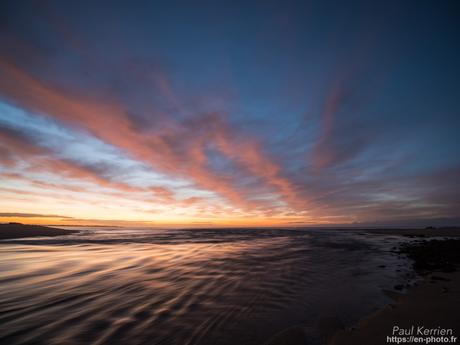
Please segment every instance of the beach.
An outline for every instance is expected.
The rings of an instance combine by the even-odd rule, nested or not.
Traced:
[[[400,329],[409,330],[409,335],[420,336],[424,334],[422,328],[428,330],[440,328],[445,330],[452,329],[453,335],[457,337],[457,344],[459,335],[458,305],[460,307],[460,272],[439,274],[428,275],[420,285],[413,287],[405,294],[390,293],[395,302],[358,323],[355,328],[338,332],[331,341],[330,345],[385,344],[391,343],[391,338],[398,335]],[[398,330],[393,331],[394,327],[398,327]]]
[[[454,239],[431,239],[402,247],[401,253],[409,256],[413,261],[413,268],[423,279],[414,286],[409,287],[406,293],[402,294],[387,290],[387,294],[395,301],[381,310],[363,319],[354,327],[336,332],[328,344],[333,345],[367,344],[410,343],[418,343],[425,341],[436,343],[458,343],[460,334],[460,323],[458,319],[458,309],[460,305],[460,273],[457,269],[460,262],[460,242],[458,230],[454,229],[448,231],[440,232],[444,236],[458,237]],[[415,231],[410,235],[421,235]],[[433,235],[427,237],[437,237]],[[411,336],[419,339],[415,340]]]
[[[442,256],[420,256],[420,253],[443,253],[444,237],[426,237],[426,230],[399,233],[380,230],[296,229],[228,229],[166,230],[115,228],[73,228],[60,235],[29,237],[3,239],[0,243],[0,342],[8,344],[76,344],[87,343],[110,344],[213,344],[283,345],[368,344],[385,343],[395,323],[402,328],[408,324],[454,328],[459,281],[452,262],[445,263]],[[447,245],[454,261],[458,243],[454,241]]]
[[[460,58],[460,0],[430,1],[320,1],[28,1],[0,0],[0,345],[305,345],[460,344],[460,140],[459,92]]]

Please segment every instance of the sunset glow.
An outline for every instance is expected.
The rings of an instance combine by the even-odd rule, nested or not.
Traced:
[[[458,176],[460,172],[458,98],[458,51],[444,49],[458,45],[450,27],[456,24],[447,7],[438,6],[435,12],[420,5],[411,18],[399,15],[369,17],[365,4],[330,8],[300,2],[280,8],[274,3],[267,4],[262,17],[257,2],[200,7],[190,4],[178,14],[174,5],[146,3],[127,9],[117,3],[110,7],[77,2],[54,2],[52,6],[21,6],[12,2],[0,11],[0,222],[10,221],[39,224],[171,226],[274,226],[370,224],[421,224],[457,221],[460,207]],[[327,30],[328,17],[336,18],[334,27]],[[391,17],[394,23],[383,23],[383,18]],[[392,11],[390,5],[381,11]]]

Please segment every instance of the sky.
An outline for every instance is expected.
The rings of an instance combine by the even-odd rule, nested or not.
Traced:
[[[389,225],[398,226],[447,225],[460,224],[460,66],[460,2],[454,1],[165,1],[0,1],[0,222],[19,221],[24,223],[173,226],[279,226]]]

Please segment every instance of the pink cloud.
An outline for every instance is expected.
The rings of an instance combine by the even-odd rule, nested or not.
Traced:
[[[238,207],[245,209],[254,209],[261,205],[249,200],[252,192],[238,187],[238,181],[224,179],[210,171],[207,165],[206,144],[213,143],[227,157],[246,169],[249,173],[263,181],[267,188],[275,189],[280,198],[293,208],[303,208],[306,202],[297,195],[295,188],[290,181],[282,176],[281,168],[263,152],[260,145],[254,139],[240,136],[225,122],[223,117],[217,114],[209,114],[196,117],[191,123],[174,122],[160,133],[136,130],[124,107],[113,100],[96,100],[59,91],[43,83],[31,75],[4,61],[0,61],[0,92],[19,105],[33,111],[46,114],[64,123],[87,130],[106,142],[122,149],[136,159],[140,160],[165,173],[188,178],[194,181],[197,186],[214,192],[224,197]],[[66,174],[76,177],[88,176],[77,167],[63,166],[62,162],[47,162]],[[93,176],[93,181],[106,186],[107,181]],[[127,191],[131,187],[120,184],[116,187]],[[169,86],[165,83],[165,88],[169,91]],[[168,91],[169,95],[173,97],[172,92]]]

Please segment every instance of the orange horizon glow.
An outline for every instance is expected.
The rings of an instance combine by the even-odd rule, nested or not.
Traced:
[[[244,8],[239,5],[222,13],[222,20],[216,20],[216,12],[186,11],[165,21],[162,10],[136,8],[155,20],[148,19],[140,12],[130,16],[116,7],[70,11],[57,3],[38,9],[23,5],[12,6],[7,25],[0,32],[0,221],[42,224],[96,224],[182,227],[207,226],[277,226],[367,224],[419,224],[425,223],[452,224],[460,221],[458,214],[460,169],[455,110],[459,101],[452,91],[456,88],[451,66],[457,66],[451,32],[441,29],[453,16],[434,22],[427,38],[421,40],[416,26],[403,21],[399,24],[404,35],[395,35],[394,29],[339,26],[340,40],[313,17],[311,22],[301,15],[305,9],[274,11],[266,19],[260,10],[227,20]],[[55,6],[62,20],[53,20]],[[414,63],[419,55],[426,57],[423,63]],[[86,24],[86,15],[96,16]],[[359,26],[366,21],[352,21]]]
[[[56,226],[98,226],[131,227],[171,228],[186,228],[219,227],[290,227],[313,226],[330,226],[336,224],[329,222],[321,222],[323,223],[303,221],[295,218],[285,219],[268,219],[264,218],[258,219],[233,219],[205,220],[187,219],[179,222],[177,219],[163,220],[162,222],[148,221],[106,220],[102,219],[98,220],[76,219],[64,219],[57,217],[0,217],[0,223],[8,223],[12,222],[33,225]]]

